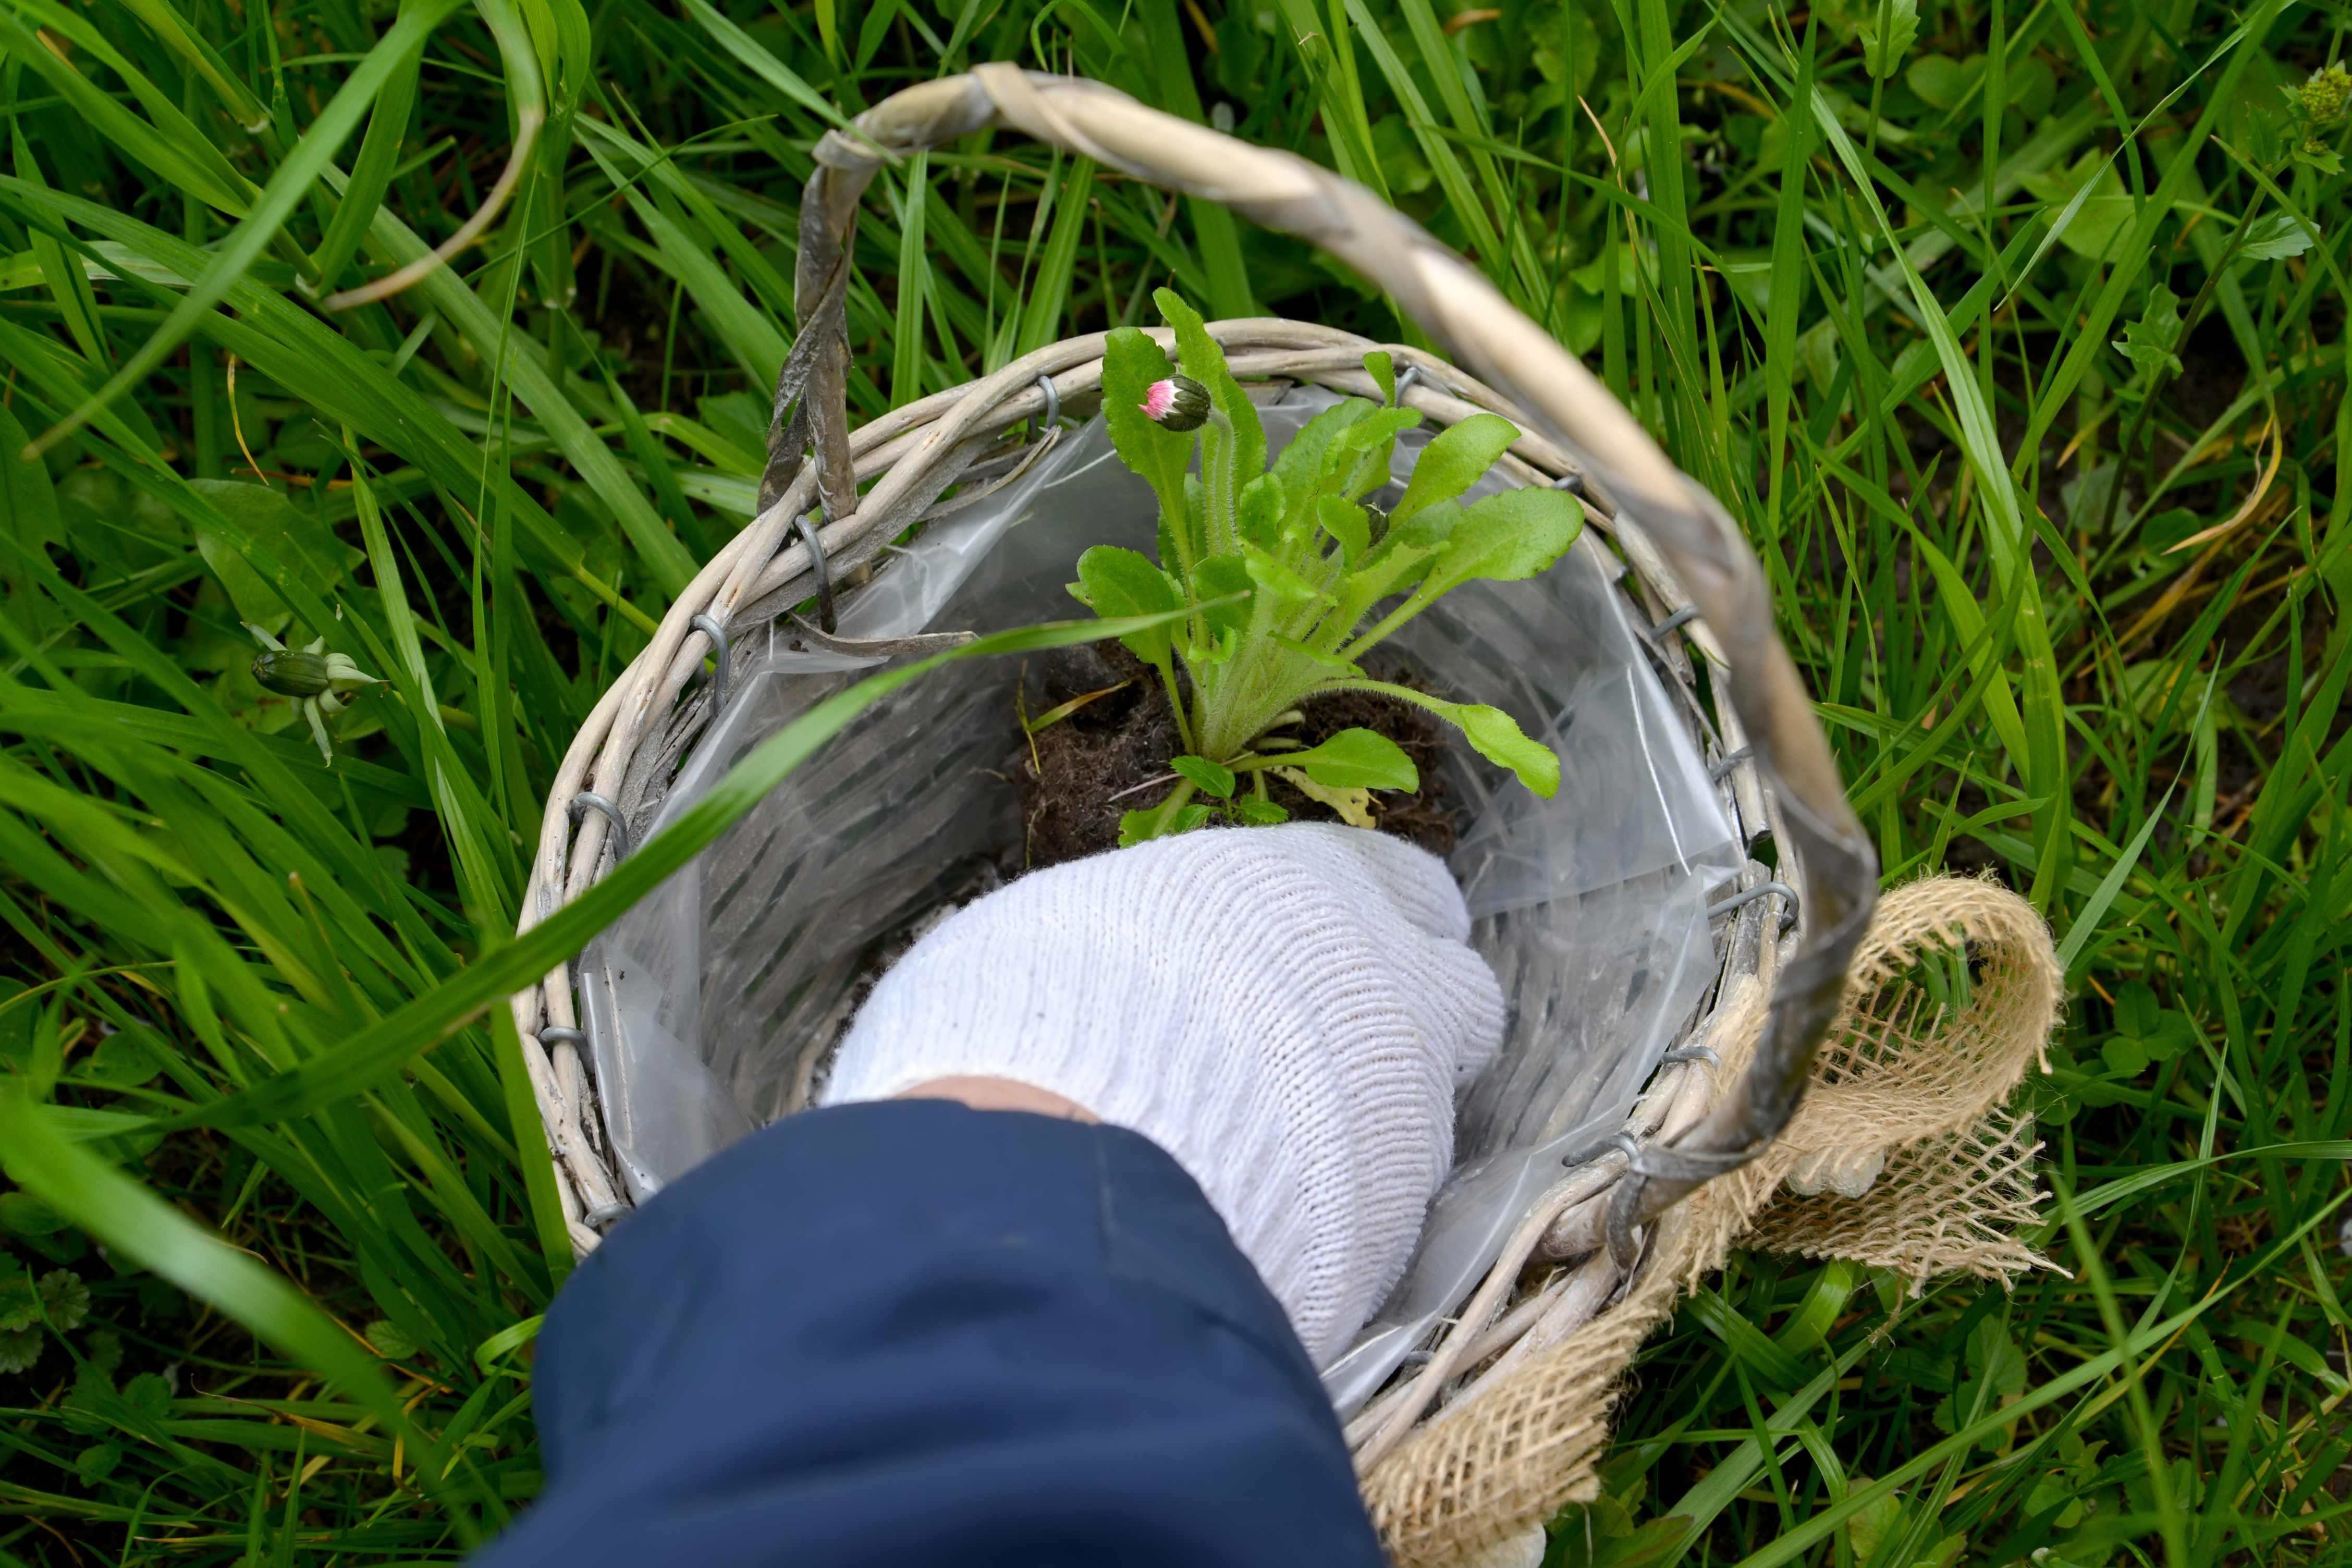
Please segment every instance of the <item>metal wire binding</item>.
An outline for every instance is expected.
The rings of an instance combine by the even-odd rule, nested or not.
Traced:
[[[1584,474],[1580,471],[1571,471],[1552,483],[1552,489],[1567,493],[1580,500],[1587,496],[1587,482]]]
[[[1711,1066],[1719,1068],[1721,1064],[1719,1055],[1713,1047],[1703,1045],[1689,1045],[1670,1049],[1662,1056],[1661,1062],[1664,1064],[1702,1061]]]
[[[1034,441],[1058,424],[1060,410],[1058,393],[1051,374],[1039,374],[1034,383],[1042,392],[1045,401],[1041,413],[1031,416],[1028,432],[1029,439]]]
[[[1651,635],[1654,639],[1659,638],[1686,624],[1697,616],[1698,611],[1696,605],[1693,603],[1675,612],[1651,628]]]
[[[1730,912],[1768,895],[1777,893],[1786,900],[1789,907],[1783,913],[1783,929],[1795,920],[1799,897],[1796,891],[1787,884],[1774,880],[1740,892],[1727,900],[1706,906],[1706,916],[1710,921],[1720,914]]]
[[[592,1227],[598,1226],[630,1213],[631,1205],[616,1202],[600,1206],[583,1215],[583,1223]]]
[[[537,1030],[537,1037],[543,1047],[551,1043],[566,1042],[583,1047],[588,1044],[588,1036],[579,1028],[556,1026],[549,1026]]]
[[[1422,366],[1410,363],[1398,377],[1395,385],[1395,406],[1402,407],[1405,394],[1415,382],[1423,382],[1441,393],[1460,399],[1463,395],[1460,390],[1424,372]]]
[[[1639,1156],[1642,1145],[1632,1132],[1622,1130],[1605,1138],[1563,1156],[1561,1163],[1563,1166],[1576,1166],[1587,1163],[1613,1149],[1622,1151],[1630,1160]]]
[[[726,632],[716,618],[707,614],[698,614],[689,621],[689,628],[701,631],[712,640],[716,652],[716,668],[714,678],[714,703],[712,716],[714,721],[726,708],[729,692],[730,644]]]
[[[1718,782],[1752,755],[1752,746],[1744,745],[1708,766],[1707,772],[1710,782]]]
[[[806,548],[817,584],[820,628],[830,637],[836,631],[831,573],[813,516],[804,512],[796,521],[796,528]]]
[[[568,817],[576,827],[588,810],[594,810],[605,816],[613,827],[615,862],[626,858],[631,848],[630,833],[623,814],[615,803],[599,793],[583,791],[574,796],[568,806]]]

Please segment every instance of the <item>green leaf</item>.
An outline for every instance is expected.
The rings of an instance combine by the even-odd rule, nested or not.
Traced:
[[[1930,53],[1911,63],[1904,79],[1914,93],[1933,108],[1947,111],[1976,95],[1984,79],[1986,60],[1982,54],[1971,54],[1964,62],[1939,53]]]
[[[2145,981],[2135,979],[2125,983],[2117,994],[2115,1012],[2117,1032],[2137,1037],[2145,1037],[2154,1033],[2161,1008],[2155,992]]]
[[[1416,411],[1400,408],[1374,408],[1340,432],[1325,459],[1333,471],[1327,477],[1339,480],[1339,492],[1353,500],[1390,482],[1395,438],[1405,430],[1419,426],[1423,417]],[[1336,454],[1343,452],[1356,453],[1355,461],[1341,473]]]
[[[1192,783],[1204,793],[1219,799],[1230,799],[1235,786],[1236,776],[1232,769],[1197,755],[1182,755],[1171,759],[1170,765],[1177,773]]]
[[[1370,546],[1370,518],[1365,508],[1337,495],[1318,498],[1316,508],[1318,524],[1339,544],[1344,561],[1351,566],[1363,556]]]
[[[1856,30],[1864,48],[1865,68],[1873,77],[1883,81],[1894,75],[1916,38],[1918,25],[1916,0],[1862,0],[1866,11]]]
[[[2243,258],[2253,261],[2265,261],[2289,258],[2304,255],[2312,247],[2316,226],[2308,226],[2292,213],[2273,213],[2252,224],[2239,252]]]
[[[389,1320],[379,1319],[370,1321],[362,1333],[369,1345],[386,1360],[402,1361],[415,1355],[420,1347]]]
[[[1386,350],[1369,351],[1363,357],[1363,364],[1380,390],[1382,404],[1392,405],[1396,403],[1396,377],[1391,356]]]
[[[1177,595],[1165,573],[1139,552],[1117,546],[1096,545],[1081,554],[1077,565],[1079,583],[1073,587],[1075,595],[1103,617],[1160,615],[1178,608]],[[1120,639],[1122,643],[1145,662],[1156,665],[1169,658],[1171,631],[1164,624]]]
[[[1545,799],[1556,794],[1559,778],[1559,760],[1548,747],[1528,739],[1509,715],[1488,705],[1452,703],[1407,686],[1375,680],[1340,682],[1336,689],[1378,692],[1427,710],[1459,728],[1474,748],[1489,760],[1511,769],[1525,786]]]
[[[1511,769],[1522,784],[1539,797],[1549,799],[1557,793],[1559,778],[1559,758],[1548,747],[1527,737],[1508,713],[1487,705],[1448,705],[1452,710],[1447,714],[1483,757]]]
[[[45,1345],[45,1337],[38,1329],[0,1330],[0,1374],[14,1375],[29,1371],[37,1363]]]
[[[2049,215],[2060,242],[2075,254],[2092,259],[2101,259],[2136,216],[2131,197],[2115,168],[2112,158],[2093,150],[2066,170],[2026,174],[2021,181],[2027,190],[2052,205]]]
[[[143,1026],[119,1031],[101,1041],[79,1068],[80,1077],[117,1087],[135,1087],[150,1082],[162,1069],[162,1064],[149,1042],[153,1031]]]
[[[1155,832],[1161,815],[1160,807],[1148,807],[1122,814],[1118,847],[1126,847],[1160,837],[1171,837],[1200,827],[1213,816],[1215,808],[1197,802],[1181,806],[1164,831]]]
[[[35,1282],[15,1258],[0,1254],[0,1332],[37,1331],[42,1320]]]
[[[1288,500],[1280,480],[1271,472],[1254,478],[1241,489],[1237,510],[1237,525],[1243,542],[1271,550],[1278,544]]]
[[[1855,1563],[1869,1564],[1888,1538],[1899,1533],[1905,1521],[1905,1510],[1899,1497],[1890,1492],[1855,1511],[1846,1520],[1844,1528]],[[1868,1476],[1857,1474],[1849,1478],[1849,1489],[1858,1491],[1875,1484]]]
[[[1281,824],[1290,819],[1290,812],[1278,803],[1246,795],[1235,807],[1236,814],[1244,823],[1255,826],[1269,826]]]
[[[2178,310],[2179,299],[2161,280],[2152,284],[2141,321],[2126,324],[2124,340],[2113,344],[2142,372],[2152,372],[2168,368],[2178,373],[2183,366],[2174,351],[2183,325]]]
[[[1519,581],[1546,570],[1571,546],[1583,527],[1584,511],[1577,499],[1561,491],[1529,487],[1485,497],[1469,507],[1448,533],[1427,578],[1416,591],[1418,599],[1433,600],[1470,580]]]
[[[322,597],[331,593],[363,557],[341,541],[314,516],[296,507],[279,491],[253,483],[198,479],[189,487],[206,498],[235,531],[199,523],[195,530],[198,549],[243,619],[271,626],[284,617],[291,606],[273,584],[289,585],[280,574],[265,574],[247,558],[247,547],[257,546],[275,557],[302,587]]]
[[[123,1449],[111,1443],[102,1443],[83,1450],[76,1458],[74,1467],[84,1486],[96,1486],[112,1473],[123,1457]]]
[[[1352,396],[1317,414],[1294,436],[1276,459],[1270,471],[1293,506],[1328,491],[1331,449],[1353,426],[1376,411],[1376,405]]]
[[[1420,454],[1403,496],[1391,512],[1392,529],[1409,521],[1418,511],[1438,500],[1455,499],[1484,476],[1520,434],[1517,426],[1498,416],[1483,413],[1469,416],[1434,437]]]
[[[2151,1062],[2168,1061],[2196,1041],[2196,1029],[2188,1016],[2177,1011],[2166,1010],[2158,1013],[2153,1030],[2138,1038],[2138,1043]]]
[[[70,1332],[80,1326],[88,1315],[91,1301],[90,1290],[78,1273],[66,1269],[57,1269],[43,1275],[39,1283],[39,1291],[49,1326],[59,1333]]]
[[[1206,622],[1212,639],[1229,632],[1239,634],[1246,629],[1250,618],[1249,597],[1254,594],[1256,578],[1250,562],[1238,555],[1218,555],[1201,562],[1194,579],[1198,602],[1226,601],[1206,611]]]
[[[162,1419],[169,1414],[172,1393],[170,1381],[159,1373],[144,1373],[131,1377],[121,1389],[121,1397],[137,1411],[152,1419]]]
[[[2138,1039],[2126,1036],[2116,1036],[2110,1038],[2100,1047],[2100,1057],[2109,1070],[2128,1077],[2136,1076],[2147,1068],[2148,1058],[2143,1045]]]
[[[2002,1322],[1990,1317],[1979,1321],[1965,1346],[1969,1374],[1935,1409],[1931,1418],[1937,1429],[1949,1435],[1957,1433],[1964,1424],[1980,1423],[2001,1409],[2005,1402],[2021,1395],[2025,1391],[2027,1368],[2023,1354]],[[1998,1427],[1979,1436],[1979,1447],[1999,1447]]]
[[[1419,773],[1409,757],[1394,742],[1367,728],[1345,729],[1314,747],[1278,756],[1281,765],[1299,768],[1318,784],[1331,788],[1374,788],[1413,792],[1419,788]]]
[[[1280,605],[1293,605],[1311,603],[1328,599],[1326,593],[1269,552],[1252,546],[1245,548],[1243,558],[1249,580],[1265,590]]]
[[[67,1228],[68,1222],[31,1194],[20,1191],[0,1194],[0,1231],[28,1237],[50,1235]],[[4,1311],[0,1311],[0,1327],[16,1326],[8,1324]]]

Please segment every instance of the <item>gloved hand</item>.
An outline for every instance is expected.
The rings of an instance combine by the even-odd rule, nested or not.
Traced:
[[[822,1102],[840,1104],[889,1098],[944,1078],[1002,1078],[1046,1090],[1163,1146],[1199,1184],[1278,1300],[1318,1368],[1335,1359],[1394,1284],[1411,1256],[1427,1204],[1452,1163],[1454,1092],[1486,1064],[1503,1037],[1504,1002],[1492,972],[1465,944],[1470,920],[1442,861],[1389,836],[1330,824],[1200,831],[1037,871],[953,914],[882,977],[842,1045]]]

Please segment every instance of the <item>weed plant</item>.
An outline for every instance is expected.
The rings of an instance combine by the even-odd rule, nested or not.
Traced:
[[[551,772],[574,729],[693,571],[753,510],[770,384],[793,334],[790,254],[814,138],[898,86],[990,58],[1103,77],[1150,102],[1339,168],[1417,216],[1597,370],[1748,531],[1889,880],[1979,868],[2029,894],[2059,933],[2071,1001],[2031,1100],[2048,1144],[2050,1270],[2002,1290],[1741,1256],[1643,1361],[1598,1503],[1562,1520],[1551,1560],[1570,1564],[2313,1563],[2352,1557],[2345,1205],[2352,1145],[2352,817],[2345,693],[2352,670],[2352,401],[2345,397],[2347,25],[2331,7],[2202,0],[1619,0],[1441,10],[1429,0],[1070,0],[1058,4],[513,0],[6,0],[0,6],[0,917],[7,932],[0,1078],[0,1554],[14,1562],[308,1563],[448,1560],[533,1495],[528,1342],[570,1261],[501,994],[544,969],[747,797],[730,791],[529,940],[510,935]],[[1074,331],[1137,323],[1160,285],[1230,317],[1269,310],[1414,342],[1375,290],[1309,248],[1013,138],[983,134],[884,172],[857,232],[851,397],[865,418]],[[257,683],[248,624],[377,678],[313,738],[301,698]],[[761,753],[771,776],[812,731]]]

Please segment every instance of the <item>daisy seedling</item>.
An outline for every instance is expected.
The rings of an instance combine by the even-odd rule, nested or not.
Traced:
[[[1133,550],[1097,545],[1080,557],[1072,593],[1105,618],[1192,609],[1185,619],[1121,639],[1167,686],[1186,753],[1170,762],[1179,784],[1164,802],[1123,818],[1122,844],[1185,830],[1220,815],[1252,824],[1281,821],[1286,813],[1265,795],[1265,773],[1277,768],[1319,799],[1370,789],[1417,790],[1418,773],[1400,746],[1370,729],[1349,729],[1310,748],[1281,736],[1305,699],[1326,691],[1378,691],[1428,710],[1459,728],[1472,745],[1546,798],[1559,786],[1559,759],[1495,707],[1448,702],[1412,689],[1368,678],[1358,660],[1449,591],[1472,579],[1520,580],[1544,571],[1571,545],[1584,522],[1580,503],[1562,492],[1531,488],[1488,496],[1465,507],[1458,500],[1521,433],[1508,420],[1482,412],[1441,433],[1423,450],[1403,495],[1387,513],[1362,499],[1388,482],[1394,441],[1422,416],[1397,406],[1391,356],[1376,350],[1364,360],[1384,402],[1352,397],[1314,416],[1269,468],[1261,420],[1195,311],[1169,289],[1154,296],[1177,338],[1179,374],[1152,338],[1130,327],[1109,334],[1102,376],[1107,422],[1120,459],[1151,485],[1160,501],[1157,562]]]

